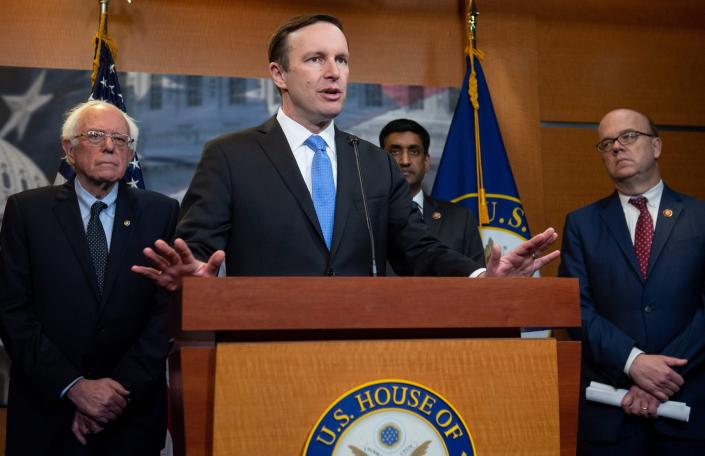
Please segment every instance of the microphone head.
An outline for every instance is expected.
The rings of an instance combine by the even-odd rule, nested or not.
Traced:
[[[358,145],[360,141],[361,140],[357,137],[353,135],[348,135],[348,137],[347,139],[349,144],[352,145]]]

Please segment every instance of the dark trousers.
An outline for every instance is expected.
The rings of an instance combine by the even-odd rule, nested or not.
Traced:
[[[583,441],[579,443],[578,455],[583,456],[672,456],[686,456],[705,455],[705,440],[696,440],[676,438],[656,432],[652,426],[645,426],[644,431],[617,441],[603,442],[595,442]]]

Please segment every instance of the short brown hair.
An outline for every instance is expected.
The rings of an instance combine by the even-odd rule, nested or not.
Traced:
[[[333,24],[343,32],[343,28],[341,22],[334,16],[322,14],[317,14],[313,15],[308,15],[296,16],[278,28],[270,40],[268,54],[269,62],[275,62],[281,65],[284,71],[288,71],[289,62],[288,58],[287,39],[290,34],[302,28],[320,22],[327,22]]]

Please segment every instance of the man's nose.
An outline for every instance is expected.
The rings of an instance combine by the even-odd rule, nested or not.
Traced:
[[[624,150],[624,146],[617,140],[615,140],[612,145],[611,150],[611,152],[615,155],[617,155],[619,152]]]
[[[399,155],[399,164],[402,165],[406,166],[410,165],[410,157],[407,151],[402,151]]]
[[[340,76],[340,70],[337,63],[335,59],[328,59],[326,62],[326,69],[325,76],[329,78],[337,80]]]
[[[115,149],[115,145],[112,137],[108,135],[106,135],[104,141],[104,152],[109,153],[113,153]]]

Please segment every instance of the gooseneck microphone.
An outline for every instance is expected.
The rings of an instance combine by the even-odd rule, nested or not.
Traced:
[[[359,184],[362,198],[363,208],[366,223],[371,245],[371,263],[370,274],[373,278],[378,276],[376,260],[375,245],[374,236],[368,210],[362,176],[359,158],[358,147],[360,140],[359,138],[353,135],[348,135],[348,143],[353,146],[356,164],[357,173],[359,180]]]

